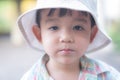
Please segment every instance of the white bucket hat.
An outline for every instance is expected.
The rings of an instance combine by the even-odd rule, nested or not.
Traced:
[[[44,50],[41,44],[40,44],[35,36],[32,31],[32,26],[35,25],[36,25],[36,11],[39,9],[54,8],[66,8],[74,10],[83,11],[85,11],[91,13],[91,14],[94,18],[97,26],[98,28],[97,34],[96,35],[94,39],[90,45],[89,46],[86,52],[92,52],[102,48],[109,44],[111,41],[110,37],[108,36],[107,35],[103,29],[100,25],[101,24],[98,24],[97,8],[97,0],[37,0],[37,4],[36,7],[31,10],[26,12],[26,13],[23,14],[19,17],[17,22],[20,29],[23,35],[31,47],[36,48],[36,49],[44,51]]]

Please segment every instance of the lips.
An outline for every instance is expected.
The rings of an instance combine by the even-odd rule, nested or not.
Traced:
[[[58,52],[61,54],[63,54],[68,55],[73,53],[75,51],[71,49],[62,49]]]
[[[63,49],[60,51],[67,51],[65,52],[74,51],[71,49]]]

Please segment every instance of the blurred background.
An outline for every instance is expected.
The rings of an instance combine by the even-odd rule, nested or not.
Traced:
[[[20,80],[20,79],[25,72],[39,59],[40,55],[40,53],[29,47],[29,46],[26,42],[21,34],[17,25],[16,26],[16,21],[19,15],[28,10],[34,7],[35,7],[36,0],[0,0],[0,80]],[[99,0],[99,14],[102,16],[100,17],[101,21],[99,22],[103,22],[104,27],[108,34],[113,40],[113,41],[110,45],[103,49],[94,53],[87,55],[93,58],[102,60],[103,61],[117,69],[119,72],[120,70],[120,30],[120,8],[119,10],[120,4],[120,0]]]

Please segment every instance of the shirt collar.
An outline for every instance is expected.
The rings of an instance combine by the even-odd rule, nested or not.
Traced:
[[[81,68],[82,68],[80,72],[80,76],[85,75],[86,75],[85,78],[88,79],[93,80],[97,80],[97,75],[101,73],[107,72],[108,70],[108,69],[102,66],[94,60],[87,58],[88,57],[84,55],[84,57],[83,55],[80,59],[81,64]],[[46,79],[43,80],[50,80],[51,77],[49,75],[47,70],[45,66],[46,66],[46,64],[49,59],[49,58],[46,54],[42,56],[44,57],[40,58],[43,60],[41,60],[40,71],[41,75]]]
[[[109,71],[105,64],[99,61],[91,59],[84,55],[84,56],[81,57],[80,60],[82,68],[82,70],[85,70],[86,71],[94,74],[97,75],[101,73],[108,72]]]

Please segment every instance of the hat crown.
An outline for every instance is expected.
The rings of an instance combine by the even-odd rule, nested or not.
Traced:
[[[70,6],[72,5],[70,4],[74,4],[77,5],[77,3],[79,8],[80,5],[79,4],[83,3],[81,4],[83,4],[93,12],[95,13],[93,14],[97,14],[97,0],[37,0],[37,6],[38,8],[42,6],[46,6],[50,5],[50,4],[54,6],[55,5],[59,5],[64,4]]]

